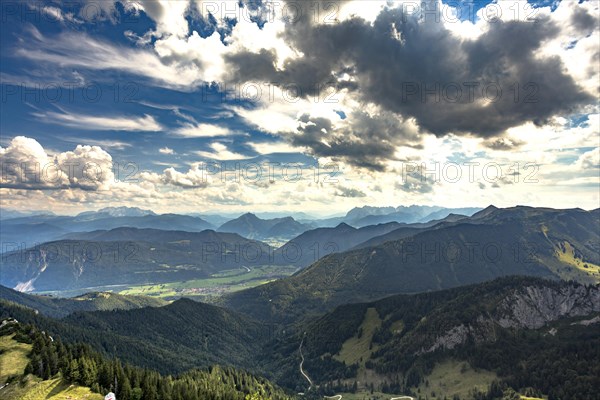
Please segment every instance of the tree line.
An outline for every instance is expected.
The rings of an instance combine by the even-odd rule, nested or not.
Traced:
[[[22,343],[28,343],[32,345],[29,362],[24,372],[24,376],[32,374],[46,380],[60,375],[68,382],[88,387],[94,392],[102,394],[113,392],[119,400],[247,400],[292,399],[290,396],[264,378],[255,376],[247,372],[228,367],[215,366],[204,369],[191,370],[176,376],[164,375],[152,370],[135,366],[122,362],[117,358],[110,359],[93,350],[89,345],[81,343],[71,344],[64,344],[59,337],[53,337],[31,325],[16,325],[14,339]]]

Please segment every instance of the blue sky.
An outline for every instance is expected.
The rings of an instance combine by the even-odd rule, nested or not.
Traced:
[[[111,155],[122,162],[133,162],[155,171],[162,170],[162,163],[176,163],[191,162],[198,158],[187,153],[190,148],[209,151],[210,138],[179,138],[171,133],[186,123],[210,123],[218,119],[220,124],[232,130],[245,132],[257,141],[270,141],[270,137],[250,127],[234,114],[226,110],[229,105],[252,107],[252,103],[236,100],[234,95],[226,94],[210,84],[176,90],[157,86],[135,74],[114,70],[107,70],[100,73],[77,68],[49,68],[38,61],[24,59],[15,54],[21,47],[21,41],[30,39],[32,28],[44,36],[59,35],[64,32],[93,35],[94,38],[124,47],[136,48],[124,33],[132,31],[140,36],[157,25],[142,12],[135,15],[126,12],[119,3],[115,3],[115,22],[108,18],[91,21],[80,19],[81,23],[62,24],[39,10],[41,3],[35,2],[28,11],[25,5],[19,5],[18,12],[5,8],[4,13],[7,23],[2,25],[2,71],[7,83],[3,85],[3,99],[2,139],[5,146],[12,137],[36,132],[34,137],[43,145],[59,151],[71,150],[74,144],[89,144],[100,143],[111,150]],[[150,116],[160,128],[149,127],[145,130],[113,130],[106,128],[99,129],[92,124],[82,126],[51,117],[63,115],[109,116],[130,118]],[[247,145],[247,136],[237,136],[227,140],[231,149],[248,157],[257,156],[257,152]],[[206,22],[195,20],[193,26],[209,35],[213,30]],[[156,148],[172,148],[178,157],[156,155]],[[96,6],[82,5],[75,7],[72,3],[67,9],[79,13],[88,8],[93,11]],[[148,155],[155,159],[148,163]]]
[[[371,1],[257,2],[157,1],[125,1],[3,2],[0,28],[1,102],[2,207],[43,209],[70,213],[112,205],[146,206],[159,211],[257,211],[284,210],[337,213],[359,205],[451,204],[458,206],[512,205],[516,204],[547,205],[550,197],[563,207],[591,207],[598,202],[598,64],[593,62],[598,36],[598,4],[593,2],[525,1],[429,2],[429,9],[438,10],[440,19],[419,14],[420,2]],[[29,176],[14,168],[54,162],[63,169],[72,161],[97,163],[103,177],[83,184],[84,171],[49,182],[43,177]],[[528,164],[540,165],[536,185],[511,180],[513,169],[523,171]],[[457,164],[463,177],[456,183],[445,174]],[[135,181],[122,182],[119,170],[125,164]],[[290,170],[300,166],[300,179],[290,179]],[[424,168],[407,177],[402,173],[416,165]],[[501,177],[486,176],[498,164]],[[471,100],[466,95],[472,87],[478,88]],[[221,168],[236,170],[240,173],[222,174]],[[439,167],[436,179],[425,179]],[[446,16],[461,14],[460,22]],[[260,167],[259,178],[250,177]]]

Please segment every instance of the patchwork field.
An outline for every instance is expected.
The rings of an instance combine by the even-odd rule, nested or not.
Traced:
[[[216,296],[258,286],[280,278],[286,277],[291,275],[296,271],[296,267],[266,266],[253,268],[245,267],[237,269],[224,271],[217,274],[213,274],[210,278],[160,284],[148,285],[134,285],[123,288],[117,288],[115,291],[125,295],[140,295],[165,298],[194,297]]]

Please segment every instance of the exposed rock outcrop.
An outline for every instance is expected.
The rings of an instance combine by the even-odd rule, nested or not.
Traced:
[[[529,286],[504,299],[499,308],[499,314],[503,316],[498,319],[498,325],[507,328],[521,328],[536,329],[542,327],[551,322],[561,318],[583,316],[600,311],[600,290],[597,286],[591,287],[576,285],[570,285],[559,289],[543,286]]]
[[[491,312],[480,316],[471,323],[454,326],[441,335],[437,336],[431,345],[423,348],[417,354],[427,353],[442,349],[452,349],[470,340],[478,343],[496,341],[496,327],[519,329],[539,329],[554,321],[564,318],[584,316],[600,311],[600,286],[594,286],[588,287],[576,284],[568,284],[563,286],[543,285],[536,285],[517,290],[500,300]],[[597,319],[591,319],[589,323],[594,323]]]

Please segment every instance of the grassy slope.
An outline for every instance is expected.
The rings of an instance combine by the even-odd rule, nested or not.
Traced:
[[[428,384],[422,384],[418,389],[420,394],[426,394],[432,398],[452,397],[456,394],[465,399],[469,392],[475,388],[485,391],[493,380],[497,379],[497,374],[487,371],[475,370],[466,363],[453,360],[447,360],[436,365],[427,378]],[[344,342],[341,350],[334,358],[349,365],[356,363],[360,364],[356,379],[360,382],[373,382],[378,384],[384,381],[384,377],[378,377],[374,371],[365,368],[365,362],[370,359],[372,353],[379,347],[375,344],[369,348],[372,336],[376,329],[381,327],[382,321],[376,309],[372,307],[366,310],[364,319],[359,329],[363,330],[360,338],[356,335]],[[391,326],[392,331],[401,331],[403,327],[399,320]],[[371,393],[367,392],[360,392],[354,395],[360,397]],[[350,379],[345,382],[351,384],[354,379]],[[381,398],[389,398],[388,394]],[[366,390],[363,386],[360,390]],[[436,393],[434,397],[431,392]]]
[[[65,382],[60,378],[56,378],[49,380],[43,381],[30,375],[26,378],[24,387],[18,384],[11,385],[0,391],[0,399],[13,400],[102,400],[103,396],[91,392],[90,389],[75,385],[71,385]]]
[[[430,374],[425,378],[428,384],[422,383],[419,388],[420,393],[428,395],[432,399],[436,399],[451,398],[456,394],[463,398],[468,398],[468,393],[475,388],[485,392],[488,388],[492,381],[498,379],[497,375],[493,372],[481,370],[475,370],[466,363],[453,360],[447,360],[436,365]],[[436,393],[434,397],[432,393]]]
[[[567,241],[557,244],[556,254],[556,258],[563,264],[573,268],[559,268],[556,273],[563,279],[581,280],[580,276],[590,276],[596,283],[600,282],[600,266],[576,256],[576,251],[572,245]]]
[[[0,337],[0,386],[7,382],[8,379],[13,376],[17,376],[22,374],[29,361],[27,357],[31,349],[31,345],[16,342],[12,339],[14,335],[9,336],[4,336]]]
[[[338,355],[334,356],[334,358],[344,362],[348,365],[356,363],[364,367],[365,361],[369,359],[374,349],[369,347],[373,334],[377,328],[381,326],[381,320],[375,308],[368,308],[363,321],[359,329],[362,329],[362,334],[360,338],[356,335],[346,341],[343,345]]]
[[[0,390],[0,400],[100,400],[104,399],[101,395],[92,393],[89,388],[82,387],[68,384],[59,377],[50,380],[44,381],[29,374],[24,380],[22,384],[17,381],[12,382],[7,386]],[[9,378],[13,377],[17,377],[22,375],[29,361],[27,356],[31,349],[31,345],[20,343],[12,339],[14,335],[0,337],[0,388],[4,385]]]
[[[370,359],[373,352],[377,350],[378,346],[377,344],[370,345],[372,337],[376,329],[381,327],[382,321],[376,309],[374,308],[368,308],[365,313],[364,319],[358,329],[363,331],[359,338],[357,333],[343,344],[341,350],[332,358],[346,363],[346,365],[358,364],[359,368],[355,379],[344,380],[345,384],[352,385],[353,381],[362,382],[372,382],[378,384],[382,383],[385,379],[377,374],[376,372],[365,367],[366,361]],[[365,386],[361,384],[358,390],[368,390]]]

